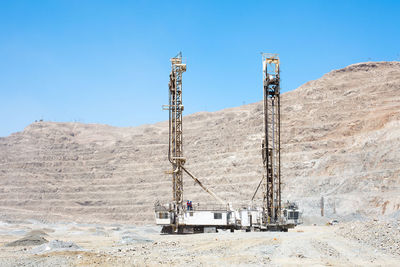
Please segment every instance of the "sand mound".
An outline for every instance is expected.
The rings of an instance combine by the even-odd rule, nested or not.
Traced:
[[[68,242],[57,240],[53,240],[46,244],[44,244],[31,250],[32,254],[40,254],[57,251],[82,251],[83,249],[79,246],[72,242]]]
[[[128,244],[141,243],[152,242],[154,241],[147,238],[141,236],[137,234],[127,231],[125,231],[122,235],[120,242],[122,244]]]
[[[9,247],[20,246],[37,246],[48,242],[46,239],[39,235],[29,235],[17,240],[6,244],[5,246]]]

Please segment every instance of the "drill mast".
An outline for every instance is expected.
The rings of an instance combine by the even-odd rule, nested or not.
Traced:
[[[264,104],[264,136],[262,144],[262,156],[264,169],[263,180],[263,201],[264,223],[277,223],[280,221],[281,213],[281,178],[280,155],[280,81],[279,58],[277,54],[270,54],[262,53],[263,67],[263,82]]]
[[[182,104],[182,75],[186,70],[186,64],[182,64],[182,53],[180,52],[177,56],[171,59],[171,69],[169,85],[169,105],[166,107],[169,111],[169,145],[168,158],[172,166],[172,172],[173,201],[176,205],[175,209],[178,216],[182,214],[183,208],[183,174],[182,167],[186,161],[183,155],[182,114],[184,107]]]

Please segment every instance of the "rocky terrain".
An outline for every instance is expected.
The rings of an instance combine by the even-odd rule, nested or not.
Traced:
[[[160,235],[158,226],[137,226],[126,224],[43,223],[31,220],[10,223],[0,222],[0,266],[160,266],[244,266],[398,266],[400,258],[396,251],[389,249],[389,242],[381,245],[363,240],[359,240],[342,233],[352,233],[354,228],[351,224],[341,224],[333,226],[300,226],[286,233],[278,232],[261,232],[221,231],[217,233],[213,233],[189,235]],[[32,236],[32,232],[44,234],[48,242],[41,245],[25,243],[14,246],[6,246],[26,236]],[[356,227],[367,229],[368,224],[357,224]],[[386,223],[382,222],[373,222],[381,225]]]
[[[318,216],[320,197],[325,199],[325,214],[346,219],[386,216],[397,216],[400,205],[400,62],[370,62],[351,65],[343,69],[333,71],[290,92],[282,94],[282,162],[283,198],[297,201],[306,216]],[[0,220],[33,218],[42,221],[109,222],[140,224],[153,223],[153,205],[156,200],[169,201],[171,197],[171,180],[164,172],[170,168],[166,156],[168,139],[166,122],[131,128],[120,128],[104,125],[73,123],[37,122],[28,126],[25,130],[0,139]],[[187,159],[186,167],[222,198],[236,205],[249,201],[261,177],[262,167],[260,149],[262,130],[262,102],[227,109],[216,112],[202,112],[184,117],[184,152]],[[209,197],[187,175],[184,183],[185,197],[195,202],[209,201]]]
[[[375,220],[362,223],[356,221],[345,224],[340,226],[336,231],[339,235],[356,240],[363,244],[371,246],[377,248],[374,250],[379,250],[389,254],[400,256],[400,220],[396,221],[394,220],[384,221],[380,221]]]

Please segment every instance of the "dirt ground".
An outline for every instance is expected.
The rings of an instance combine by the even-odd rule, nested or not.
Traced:
[[[40,223],[36,221],[25,221],[23,222],[0,222],[0,266],[151,266],[164,265],[179,266],[183,265],[192,266],[209,265],[213,266],[236,265],[257,266],[261,265],[276,266],[397,266],[400,261],[400,255],[388,253],[354,238],[346,237],[336,234],[341,224],[333,226],[298,226],[287,233],[275,232],[253,232],[249,233],[238,231],[233,233],[222,231],[215,233],[188,235],[163,235],[159,233],[160,228],[155,226],[109,225],[66,223]],[[22,242],[20,246],[7,246],[7,244],[25,237],[38,235],[51,243],[28,245]],[[73,242],[74,246],[62,246],[62,241]]]

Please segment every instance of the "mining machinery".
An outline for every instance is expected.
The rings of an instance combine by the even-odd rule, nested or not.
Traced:
[[[162,233],[194,233],[207,231],[211,232],[221,228],[230,228],[234,227],[234,222],[230,205],[217,196],[217,195],[203,185],[191,172],[184,167],[186,160],[183,154],[183,134],[182,113],[184,109],[182,98],[182,75],[186,70],[186,66],[183,62],[181,51],[178,55],[171,59],[171,70],[168,87],[169,91],[169,104],[162,107],[169,112],[169,138],[168,159],[171,164],[171,170],[166,172],[172,176],[172,202],[164,205],[156,201],[155,210],[156,223],[162,226]],[[183,174],[184,172],[195,181],[198,185],[215,199],[218,204],[206,205],[194,205],[187,203],[185,205],[183,197]]]
[[[263,178],[263,202],[264,220],[269,224],[279,222],[281,211],[281,168],[280,164],[281,160],[280,155],[280,80],[279,59],[277,55],[263,54],[263,69],[264,121],[264,137],[262,143],[262,155],[264,171]]]
[[[281,148],[280,143],[281,123],[280,110],[281,112],[280,101],[280,63],[278,54],[262,53],[263,73],[263,125],[264,133],[261,148],[263,167],[263,173],[262,178],[252,198],[253,201],[261,185],[262,188],[262,216],[260,230],[285,231],[295,226],[300,220],[301,215],[295,203],[285,206],[284,212],[282,211],[281,196]],[[292,219],[296,216],[296,220]],[[289,215],[291,216],[289,222]]]
[[[264,135],[262,143],[262,155],[264,170],[262,178],[253,196],[253,200],[262,184],[262,206],[250,204],[233,210],[232,205],[224,201],[203,185],[185,166],[186,160],[183,154],[183,138],[182,113],[184,109],[182,101],[182,75],[186,70],[186,64],[183,63],[182,54],[180,53],[175,57],[171,59],[171,70],[168,88],[169,92],[169,104],[162,107],[169,111],[169,138],[168,159],[172,168],[167,173],[171,175],[172,181],[172,202],[165,204],[155,202],[155,214],[156,224],[162,226],[162,233],[174,234],[215,232],[219,229],[254,231],[286,231],[300,222],[298,207],[293,203],[287,203],[282,213],[281,201],[280,158],[280,92],[279,59],[277,55],[271,54],[263,54],[264,122]],[[207,204],[198,203],[194,205],[189,201],[185,204],[183,194],[183,173],[185,173],[195,181],[199,186],[213,197],[215,202]]]
[[[175,210],[178,217],[182,216],[183,206],[183,172],[182,168],[186,160],[183,156],[183,152],[182,113],[184,109],[182,102],[182,75],[186,70],[186,64],[182,64],[182,55],[180,52],[177,56],[171,59],[171,69],[169,84],[169,105],[166,107],[169,112],[169,140],[168,159],[172,166],[171,175],[172,173],[172,198],[175,205]]]

